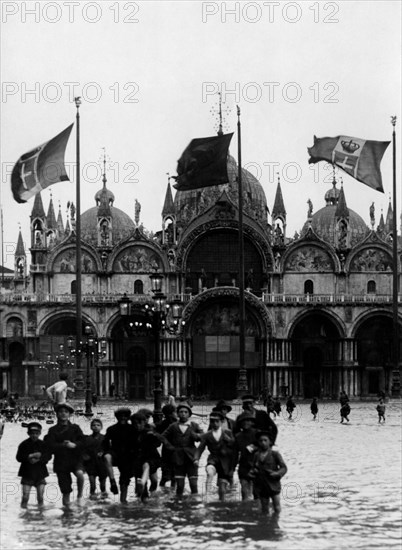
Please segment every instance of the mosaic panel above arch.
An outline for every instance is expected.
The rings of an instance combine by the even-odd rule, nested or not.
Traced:
[[[285,271],[314,272],[332,272],[334,268],[333,260],[327,252],[320,248],[313,246],[304,246],[294,251],[287,259],[285,266]]]
[[[127,248],[120,252],[114,261],[113,266],[113,271],[127,273],[147,273],[156,270],[163,269],[163,264],[161,259],[158,254],[153,251],[153,250],[143,246],[131,246],[133,247]]]
[[[76,254],[75,247],[67,250],[60,252],[56,257],[53,263],[53,271],[56,273],[76,273]],[[94,256],[85,251],[82,251],[81,258],[81,265],[82,273],[92,273],[96,272],[97,268],[97,262]]]
[[[350,271],[392,271],[392,260],[391,256],[387,253],[379,249],[369,248],[361,251],[352,259],[350,266]]]

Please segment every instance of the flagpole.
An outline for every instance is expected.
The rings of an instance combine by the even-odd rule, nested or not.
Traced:
[[[241,145],[241,132],[240,109],[237,105],[237,112],[238,120],[237,124],[238,132],[238,197],[239,219],[239,307],[239,368],[237,386],[237,393],[239,397],[248,391],[247,372],[245,362],[245,308],[244,285],[244,249],[243,226],[243,199],[242,176]]]
[[[393,127],[393,184],[393,225],[392,229],[393,237],[393,350],[394,376],[399,378],[397,380],[393,377],[392,393],[396,395],[400,395],[399,351],[399,337],[398,302],[398,275],[397,228],[397,204],[396,181],[396,133],[395,129],[397,117],[392,115],[391,119],[391,123]]]
[[[2,273],[1,278],[2,276],[2,288],[4,291],[4,239],[3,220],[3,210],[2,206],[0,206],[1,224],[1,259]]]
[[[82,275],[81,256],[81,208],[80,185],[80,119],[79,108],[81,104],[80,97],[73,98],[77,109],[76,114],[76,349],[81,350],[82,330],[82,283],[81,279]],[[81,366],[81,354],[77,353],[75,357],[76,367],[77,397],[83,397],[84,384],[83,373]]]

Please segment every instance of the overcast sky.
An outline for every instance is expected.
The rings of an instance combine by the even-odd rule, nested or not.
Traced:
[[[81,116],[82,212],[94,205],[94,195],[101,186],[100,160],[104,146],[109,159],[108,186],[116,196],[115,205],[133,217],[135,198],[141,203],[141,220],[148,230],[159,231],[168,173],[175,174],[177,160],[191,139],[216,134],[216,120],[210,111],[217,108],[217,90],[221,91],[226,112],[224,131],[236,131],[236,102],[242,110],[242,162],[260,181],[266,194],[268,205],[272,209],[276,188],[276,172],[280,172],[287,217],[287,236],[301,229],[308,213],[307,199],[313,200],[314,212],[324,206],[324,195],[332,178],[325,162],[309,167],[307,148],[313,144],[313,137],[344,135],[383,141],[392,139],[391,115],[398,115],[397,132],[400,136],[401,5],[399,1],[289,2],[112,2],[76,2],[1,2],[1,66],[2,88],[1,117],[1,202],[3,207],[5,265],[13,268],[13,254],[20,221],[28,253],[30,244],[29,217],[34,199],[21,206],[13,200],[9,182],[12,166],[21,155],[57,134],[75,120],[74,96],[82,96]],[[375,201],[377,225],[382,207],[385,216],[392,187],[392,147],[388,148],[382,162],[384,196],[342,173],[347,204],[369,224],[369,205]],[[65,154],[72,181],[56,184],[41,193],[46,211],[52,190],[56,211],[60,200],[64,218],[68,199],[75,201],[75,130]],[[398,155],[398,206],[401,202],[401,175]],[[229,152],[237,159],[236,133]]]

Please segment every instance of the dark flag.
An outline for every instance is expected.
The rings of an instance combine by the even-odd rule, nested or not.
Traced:
[[[189,190],[228,183],[227,165],[227,156],[230,143],[233,133],[204,138],[193,139],[187,147],[178,161],[176,183],[174,186],[178,191]]]
[[[383,192],[380,164],[384,153],[390,142],[380,142],[345,136],[318,138],[314,137],[314,146],[307,149],[310,156],[309,163],[315,163],[324,160],[343,169],[347,173],[359,181],[378,191]]]
[[[20,157],[13,169],[11,177],[11,187],[13,194],[15,200],[20,203],[24,203],[36,194],[40,192],[52,184],[63,181],[69,181],[66,171],[64,161],[65,152],[67,144],[73,125],[73,123],[50,141],[46,142],[25,154]]]

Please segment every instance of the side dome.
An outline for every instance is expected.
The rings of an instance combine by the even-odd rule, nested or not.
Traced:
[[[115,207],[110,207],[110,212],[112,231],[112,242],[115,244],[131,235],[135,229],[135,224],[128,214]],[[99,216],[98,207],[93,207],[85,211],[81,216],[81,231],[82,239],[96,247],[98,244],[98,226]]]
[[[238,205],[238,184],[237,180],[238,168],[236,161],[232,156],[228,155],[227,165],[228,179],[228,183],[220,185],[216,185],[193,190],[177,191],[174,200],[174,204],[177,217],[177,221],[187,224],[195,217],[201,214],[215,203],[224,191],[225,191],[234,204]],[[248,215],[263,223],[267,221],[267,203],[265,193],[261,184],[250,172],[242,168],[242,177],[244,210]]]
[[[370,230],[360,215],[347,207],[343,188],[340,189],[336,188],[336,181],[334,180],[332,189],[328,190],[325,195],[326,206],[317,211],[304,225],[301,232],[302,237],[306,234],[310,226],[319,237],[336,248],[339,248],[339,226],[340,220],[345,220],[347,227],[348,239],[348,243],[351,248],[366,237]]]

